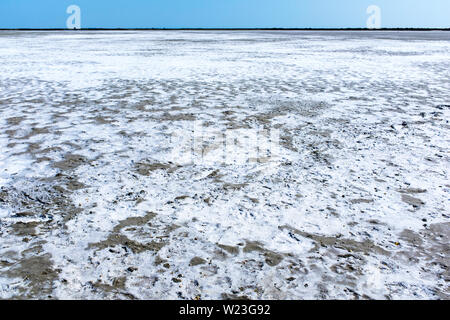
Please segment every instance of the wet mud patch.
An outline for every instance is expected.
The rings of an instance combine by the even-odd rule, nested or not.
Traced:
[[[22,141],[30,139],[35,137],[36,136],[48,134],[50,133],[50,131],[48,127],[36,127],[20,126],[20,123],[17,124],[18,128],[19,129],[9,129],[4,131],[8,136],[10,139],[14,139],[22,142]],[[16,121],[20,121],[18,120],[16,119]]]
[[[369,204],[374,202],[374,200],[372,199],[361,198],[357,199],[351,199],[350,202],[352,204]]]
[[[433,290],[440,298],[446,300],[450,299],[450,290],[448,283],[450,276],[450,222],[444,223],[432,224],[428,227],[416,232],[412,230],[406,229],[400,233],[400,237],[402,249],[398,254],[403,262],[409,264],[419,265],[423,271],[434,275],[438,280]]]
[[[417,194],[426,193],[427,191],[426,189],[416,188],[400,188],[402,189],[398,189],[398,192],[406,194]]]
[[[131,250],[133,253],[138,254],[147,251],[151,251],[158,252],[161,248],[167,244],[166,242],[162,241],[152,241],[144,243],[129,239],[126,235],[116,233],[109,235],[107,239],[103,241],[96,243],[91,243],[88,247],[88,249],[93,249],[102,250],[108,248],[121,247],[125,247]]]
[[[173,113],[165,112],[158,116],[152,116],[151,118],[158,122],[160,121],[167,122],[186,121],[194,121],[197,119],[194,113]]]
[[[221,249],[225,251],[229,254],[234,255],[238,255],[240,252],[240,248],[237,246],[232,246],[220,244],[217,244],[217,246]]]
[[[251,122],[255,121],[261,125],[266,125],[272,122],[273,118],[292,115],[297,115],[311,118],[320,115],[328,106],[327,102],[319,101],[312,101],[289,99],[272,99],[274,98],[266,100],[253,100],[249,101],[249,108],[252,110],[259,110],[265,106],[268,106],[267,111],[247,117],[244,122]]]
[[[401,196],[401,200],[405,203],[415,208],[418,208],[425,204],[425,202],[418,198],[411,196],[407,194],[402,194]]]
[[[106,124],[111,124],[115,122],[116,122],[116,120],[106,117],[99,115],[92,118],[91,118],[94,123],[101,124],[101,125]]]
[[[76,207],[70,198],[71,192],[87,187],[75,179],[75,178],[61,174],[57,174],[53,177],[37,179],[33,181],[18,181],[15,186],[2,187],[0,193],[0,205],[10,209],[13,217],[19,215],[38,218],[43,221],[51,220],[62,221],[64,224],[69,221],[83,209]]]
[[[238,300],[246,301],[251,300],[251,298],[245,295],[241,295],[229,293],[222,293],[221,295],[221,299],[225,300],[234,301],[240,301]]]
[[[53,165],[54,167],[63,171],[67,171],[74,170],[80,166],[89,163],[89,161],[84,156],[76,154],[68,153],[64,155],[63,160],[55,162]]]
[[[136,297],[129,293],[126,289],[126,285],[127,277],[116,277],[109,283],[102,281],[98,280],[94,282],[92,281],[88,282],[90,289],[95,293],[100,294],[105,297],[116,299],[135,300]]]
[[[183,166],[179,165],[176,165],[172,163],[164,163],[154,162],[150,160],[141,160],[135,164],[135,169],[137,173],[144,176],[148,176],[150,175],[155,171],[159,170],[163,170],[167,172],[168,173],[172,173],[181,168]]]
[[[154,212],[149,212],[143,217],[131,217],[122,221],[113,228],[112,232],[108,235],[107,239],[96,243],[90,243],[88,249],[102,250],[104,249],[118,247],[125,247],[131,250],[133,253],[138,254],[147,251],[152,251],[156,253],[168,243],[167,238],[172,231],[178,227],[175,225],[170,225],[162,228],[158,225],[153,227],[151,222],[156,216]],[[140,239],[138,240],[130,239],[125,233],[128,233]]]
[[[42,223],[34,221],[32,222],[17,222],[11,225],[11,229],[14,234],[18,236],[25,237],[34,237],[38,235],[37,232],[36,228]]]
[[[18,244],[12,248],[17,253],[7,260],[12,263],[9,268],[0,272],[2,276],[8,278],[8,282],[14,282],[15,292],[13,298],[20,299],[33,299],[40,298],[45,299],[54,298],[52,294],[54,282],[58,279],[58,270],[54,270],[51,254],[44,249],[46,241],[49,235],[55,232],[63,231],[66,227],[66,223],[83,210],[74,205],[70,199],[71,189],[76,189],[81,186],[75,181],[62,174],[58,174],[52,177],[21,180],[17,179],[14,184],[1,187],[0,192],[0,207],[9,211],[9,215],[1,220],[3,233],[4,241]]]
[[[201,265],[206,263],[206,260],[202,259],[204,258],[199,257],[195,257],[191,259],[189,263],[190,266],[194,266]]]
[[[13,126],[15,126],[20,124],[27,118],[23,116],[19,116],[21,117],[13,117],[6,119],[8,125]]]
[[[260,253],[263,255],[265,263],[272,267],[277,266],[283,259],[283,255],[279,254],[275,252],[264,248],[262,244],[260,242],[254,241],[247,241],[245,247],[243,248],[243,252],[246,253],[254,252],[255,251]]]
[[[371,253],[384,255],[389,256],[390,252],[373,243],[371,240],[367,240],[360,242],[352,239],[348,239],[342,238],[338,236],[334,237],[330,236],[324,236],[301,231],[287,225],[279,227],[280,230],[285,230],[309,239],[313,240],[315,243],[315,247],[310,251],[314,251],[321,247],[332,247],[345,250],[349,252],[357,252],[367,254]]]
[[[224,182],[222,186],[224,190],[234,190],[234,191],[243,189],[244,188],[249,184],[247,183],[232,183]]]
[[[15,299],[50,299],[54,298],[53,293],[54,282],[58,279],[58,270],[55,270],[49,253],[45,253],[42,247],[42,244],[38,244],[22,252],[18,260],[14,261],[6,271],[0,271],[2,275],[15,280],[20,279],[19,283],[14,285],[16,293],[10,298]]]

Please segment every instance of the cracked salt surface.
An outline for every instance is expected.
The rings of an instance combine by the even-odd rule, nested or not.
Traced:
[[[0,298],[143,299],[342,299],[365,298],[388,299],[449,299],[449,195],[450,35],[445,32],[40,32],[1,32],[0,39]],[[277,150],[276,154],[249,153],[262,129],[278,133],[277,139],[266,139],[262,149]],[[189,142],[199,124],[207,132],[205,145]],[[235,149],[223,149],[225,132],[238,141]]]

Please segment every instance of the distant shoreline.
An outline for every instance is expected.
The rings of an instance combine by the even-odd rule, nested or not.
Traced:
[[[56,28],[0,28],[0,31],[73,31],[144,31],[366,31],[370,32],[389,31],[450,31],[450,28],[382,28],[378,29],[356,28],[84,28],[78,29]]]

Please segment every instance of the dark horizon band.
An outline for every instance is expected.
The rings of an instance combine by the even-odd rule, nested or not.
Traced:
[[[450,31],[450,28],[378,28],[374,29],[364,28],[82,28],[78,29],[58,28],[0,28],[0,31],[129,31],[200,31],[373,31],[444,31]]]

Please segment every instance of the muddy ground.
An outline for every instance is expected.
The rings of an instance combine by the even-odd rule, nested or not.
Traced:
[[[1,299],[449,299],[449,246],[450,34],[443,32],[341,32],[0,32],[0,287]]]

